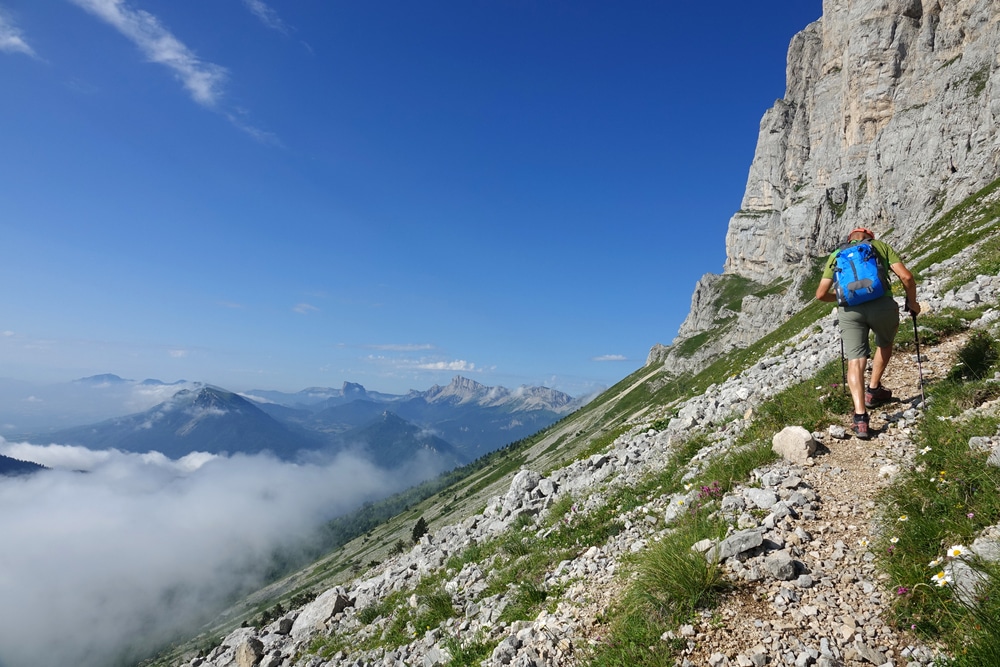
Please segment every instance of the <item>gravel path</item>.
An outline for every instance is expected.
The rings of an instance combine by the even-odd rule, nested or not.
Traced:
[[[738,590],[698,624],[681,629],[689,640],[681,665],[741,666],[762,665],[818,666],[907,665],[914,667],[931,664],[935,651],[907,633],[898,633],[884,622],[892,597],[867,545],[875,542],[875,498],[890,482],[892,474],[911,463],[916,451],[911,438],[911,400],[919,399],[918,369],[913,354],[897,354],[891,361],[883,383],[897,399],[871,412],[877,435],[868,441],[827,437],[811,464],[790,469],[817,497],[814,511],[788,523],[782,531],[790,537],[785,546],[807,574],[791,582],[767,578],[739,585]],[[922,351],[924,381],[937,380],[947,372],[964,338],[958,337]],[[843,425],[848,430],[851,418],[846,415]]]

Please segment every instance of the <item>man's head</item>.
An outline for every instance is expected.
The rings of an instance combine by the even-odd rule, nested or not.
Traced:
[[[848,242],[852,242],[875,238],[874,232],[867,228],[859,227],[851,231],[848,236]]]

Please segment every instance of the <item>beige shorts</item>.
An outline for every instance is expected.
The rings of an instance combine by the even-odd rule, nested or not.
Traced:
[[[871,349],[869,339],[870,332],[874,332],[876,347],[884,347],[892,344],[898,331],[900,319],[899,308],[894,299],[887,295],[873,301],[856,306],[840,306],[839,311],[839,319],[846,357],[850,359],[867,358],[871,357]]]

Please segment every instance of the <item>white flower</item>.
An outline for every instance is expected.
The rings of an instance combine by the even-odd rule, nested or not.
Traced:
[[[928,565],[928,567],[934,568],[938,566],[942,563],[942,559],[938,558],[931,561]]]
[[[899,516],[897,520],[899,522],[904,522],[908,521],[908,516],[904,514],[904,515]]]
[[[927,446],[921,449],[920,449],[918,453],[921,454],[926,454],[932,450],[931,446]]]
[[[868,547],[869,542],[867,539],[863,538],[858,541],[858,543],[861,547],[866,548]]]
[[[932,577],[932,581],[939,587],[943,587],[949,584],[952,580],[951,575],[942,570],[940,571]]]
[[[966,554],[968,550],[964,545],[954,545],[947,550],[947,556],[951,558],[958,558]]]
[[[691,490],[693,488],[693,484],[689,483],[684,485],[684,490],[687,491]]]
[[[892,544],[894,544],[898,543],[899,539],[898,537],[892,537],[890,540],[891,545]]]

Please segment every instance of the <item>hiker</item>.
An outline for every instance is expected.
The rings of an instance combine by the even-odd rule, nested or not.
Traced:
[[[900,316],[891,292],[887,267],[899,278],[905,289],[905,309],[915,317],[921,311],[916,299],[916,281],[895,250],[884,242],[876,240],[873,232],[866,228],[856,228],[849,233],[846,244],[830,255],[816,290],[816,299],[828,302],[837,302],[840,309],[839,320],[847,363],[847,381],[854,405],[853,428],[858,439],[869,438],[869,416],[867,410],[891,399],[891,392],[881,386],[881,379],[892,354],[894,341],[899,327]],[[838,270],[838,254],[852,250],[865,251],[861,244],[869,244],[878,262],[878,277],[883,283],[869,296],[862,296],[857,299],[847,297],[848,287],[855,287],[857,283],[838,280],[842,275],[856,272]],[[865,373],[871,352],[869,341],[869,331],[874,332],[877,349],[873,359],[870,381],[865,385]],[[859,299],[864,302],[849,305]]]

